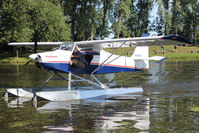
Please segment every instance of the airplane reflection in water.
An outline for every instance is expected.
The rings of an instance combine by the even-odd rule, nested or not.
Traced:
[[[133,102],[130,108],[129,108],[129,103],[127,107],[128,108],[130,109],[123,111],[117,111],[115,110],[109,114],[108,115],[104,114],[100,116],[97,116],[95,122],[95,129],[96,131],[105,132],[111,130],[117,129],[121,129],[124,127],[128,126],[128,128],[133,128],[138,129],[142,131],[148,131],[150,126],[150,117],[149,113],[150,109],[150,99],[139,95],[135,96],[131,96],[129,97],[128,98],[129,94],[126,99],[136,100],[136,102]],[[77,100],[73,101],[57,102],[48,102],[41,106],[40,103],[34,104],[36,109],[38,113],[49,113],[58,112],[61,110],[68,110],[68,118],[69,116],[71,120],[67,121],[69,123],[62,124],[65,126],[59,125],[61,126],[44,126],[43,128],[49,131],[54,131],[73,132],[74,130],[73,123],[72,118],[73,118],[72,114],[72,110],[73,112],[79,107],[73,107],[76,105],[85,104],[89,105],[90,104],[98,104],[102,110],[104,106],[113,104],[113,102],[116,106],[119,99],[118,97],[117,100],[100,100],[102,98],[99,98],[99,100],[93,100],[92,99],[81,101]],[[7,101],[7,103],[8,107],[12,108],[17,107],[22,107],[26,105],[25,103],[31,100],[20,98],[18,98],[12,101]],[[128,101],[123,99],[125,98],[123,96],[121,97],[124,102]],[[136,123],[132,125],[132,123],[127,122],[132,121]],[[100,112],[99,110],[99,114],[105,113],[107,112]]]
[[[142,131],[146,131],[149,130],[150,122],[150,117],[149,113],[150,109],[150,99],[148,98],[143,98],[145,99],[140,99],[140,101],[138,105],[133,105],[131,110],[128,112],[115,112],[110,116],[111,115],[105,116],[100,116],[98,121],[96,122],[96,126],[102,129],[102,131],[104,131],[112,129],[117,129],[122,128],[122,126],[126,127],[125,126],[126,123],[123,124],[122,122],[124,121],[128,121],[130,120],[135,121],[137,122],[133,125],[133,129],[134,128],[138,129]],[[127,126],[129,126],[128,124]],[[137,107],[138,106],[140,107]]]
[[[8,99],[4,97],[5,102],[6,102],[8,107],[11,108],[22,107],[25,105],[23,104],[32,100],[32,98],[26,97],[18,97],[14,100],[9,101]]]

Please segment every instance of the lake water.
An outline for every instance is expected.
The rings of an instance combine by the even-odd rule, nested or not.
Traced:
[[[15,87],[38,87],[50,76],[50,72],[45,72],[32,65],[24,67],[21,65],[0,65],[0,133],[23,132],[42,132],[46,133],[73,132],[100,132],[120,132],[124,133],[133,132],[150,133],[159,132],[176,132],[180,133],[185,132],[199,132],[199,61],[167,61],[159,64],[151,62],[151,69],[146,71],[99,75],[95,76],[100,80],[107,85],[112,87],[133,86],[142,86],[144,90],[144,94],[134,95],[126,95],[131,100],[106,100],[102,98],[90,99],[91,100],[60,102],[51,102],[42,100],[35,103],[32,102],[28,99],[9,97],[8,101],[2,96],[6,88]],[[46,86],[66,86],[66,81],[53,80]],[[79,83],[75,86],[84,85]]]

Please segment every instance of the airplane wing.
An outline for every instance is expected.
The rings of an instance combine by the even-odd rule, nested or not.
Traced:
[[[13,43],[8,43],[8,45],[13,46],[22,46],[33,45],[36,43],[34,42],[11,42]],[[51,46],[53,45],[54,46],[63,44],[65,42],[37,42],[37,45],[43,45],[48,46],[46,45]]]
[[[114,46],[118,46],[122,44],[120,43],[124,43],[129,46],[129,45],[134,46],[143,46],[160,45],[169,45],[186,44],[192,44],[192,42],[183,37],[174,35],[168,35],[166,36],[153,36],[143,37],[125,38],[117,39],[101,40],[83,41],[75,42],[78,47],[83,47],[81,48],[88,47],[100,48],[106,47],[111,44]]]
[[[78,47],[83,48],[92,48],[96,50],[99,50],[110,45],[110,44],[115,47],[119,47],[123,42],[125,47],[125,45],[138,46],[143,46],[160,45],[168,45],[185,44],[192,44],[192,42],[183,37],[174,35],[166,35],[164,36],[153,36],[143,37],[125,38],[116,39],[100,40],[96,40],[84,41],[72,42],[75,43]],[[13,43],[8,43],[8,45],[15,46],[32,45],[34,45],[34,42],[15,42]],[[60,45],[67,42],[38,42],[38,45]]]

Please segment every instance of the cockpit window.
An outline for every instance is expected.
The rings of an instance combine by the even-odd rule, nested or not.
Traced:
[[[72,51],[74,44],[72,43],[65,43],[61,45],[59,49],[62,50],[67,50]]]

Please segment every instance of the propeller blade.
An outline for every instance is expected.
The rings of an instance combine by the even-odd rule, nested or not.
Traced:
[[[29,64],[32,60],[31,58],[30,60],[26,62],[23,66],[25,66]]]
[[[35,62],[35,64],[36,66],[44,71],[44,68],[37,62]]]

